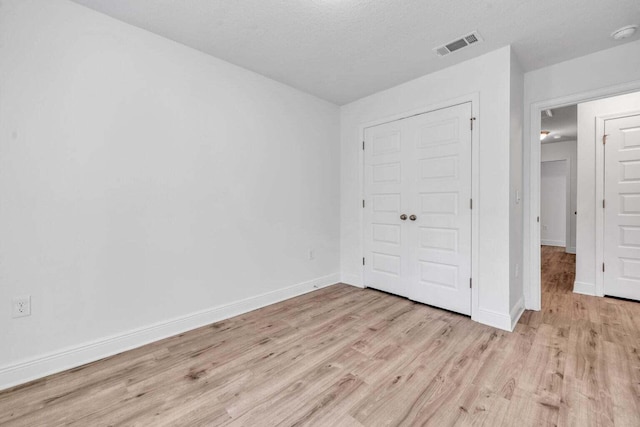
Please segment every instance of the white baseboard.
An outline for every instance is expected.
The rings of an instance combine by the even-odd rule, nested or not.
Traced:
[[[505,313],[501,313],[491,310],[479,308],[476,312],[472,313],[472,320],[476,321],[483,324],[511,332],[512,330],[512,319],[510,314]]]
[[[565,241],[557,240],[549,240],[541,239],[541,245],[546,246],[566,247],[566,243]]]
[[[568,253],[572,254],[576,254],[576,247],[567,247],[565,252]]]
[[[353,274],[343,273],[341,277],[341,282],[349,285],[361,288],[365,288],[362,282],[361,276],[357,274]]]
[[[595,290],[595,284],[575,281],[574,284],[573,292],[575,293],[589,295],[594,296],[596,295]]]
[[[523,313],[525,309],[524,304],[524,300],[522,296],[516,303],[510,312],[511,325],[511,329],[509,330],[513,331]]]
[[[340,274],[336,273],[298,284],[209,309],[176,318],[76,346],[70,347],[35,358],[6,366],[0,367],[0,390],[5,389],[88,363],[129,350],[178,334],[282,301],[297,296],[338,283],[340,279]]]

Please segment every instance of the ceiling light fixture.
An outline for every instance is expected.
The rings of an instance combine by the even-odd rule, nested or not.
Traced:
[[[540,134],[540,139],[541,141],[545,139],[550,133],[550,131],[541,131]]]
[[[616,41],[624,39],[630,37],[635,33],[638,28],[638,25],[628,25],[617,30],[612,33],[611,36]]]

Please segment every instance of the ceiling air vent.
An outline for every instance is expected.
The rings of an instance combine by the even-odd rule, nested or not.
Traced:
[[[434,50],[438,56],[444,56],[461,49],[473,44],[476,44],[484,40],[477,31],[473,31],[473,32],[439,47],[435,48]]]

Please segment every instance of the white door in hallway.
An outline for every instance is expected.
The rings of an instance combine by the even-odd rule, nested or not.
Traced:
[[[472,112],[469,102],[369,128],[365,132],[365,211],[364,215],[365,285],[374,288],[404,296],[417,301],[469,315],[471,311],[471,135],[470,120]]]
[[[640,300],[640,115],[629,116],[606,120],[605,125],[606,142],[605,147],[605,162],[604,255],[605,270],[604,275],[604,294],[612,296]]]
[[[555,160],[541,162],[540,197],[540,222],[541,226],[540,235],[542,245],[566,247],[566,241],[567,215],[568,187],[569,173],[566,160]]]

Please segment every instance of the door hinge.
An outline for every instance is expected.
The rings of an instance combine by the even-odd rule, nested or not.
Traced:
[[[605,272],[605,263],[603,263],[602,266],[602,271]]]
[[[474,200],[470,199],[470,208],[472,211],[473,207],[473,201]]]
[[[540,222],[540,218],[538,215],[537,220],[538,224]]]
[[[363,198],[362,203],[362,207],[365,208],[365,201]]]
[[[363,256],[362,260],[362,264],[365,265],[365,259]]]
[[[365,141],[362,141],[362,149],[365,150]]]
[[[471,117],[470,120],[470,129],[473,130],[473,124],[476,119],[475,117]]]
[[[602,138],[602,141],[603,145],[606,145],[606,139],[608,135],[609,134],[604,134]]]
[[[472,288],[472,278],[470,278],[469,285],[470,288]]]
[[[604,210],[605,206],[605,199],[603,199],[602,203],[602,207]]]

